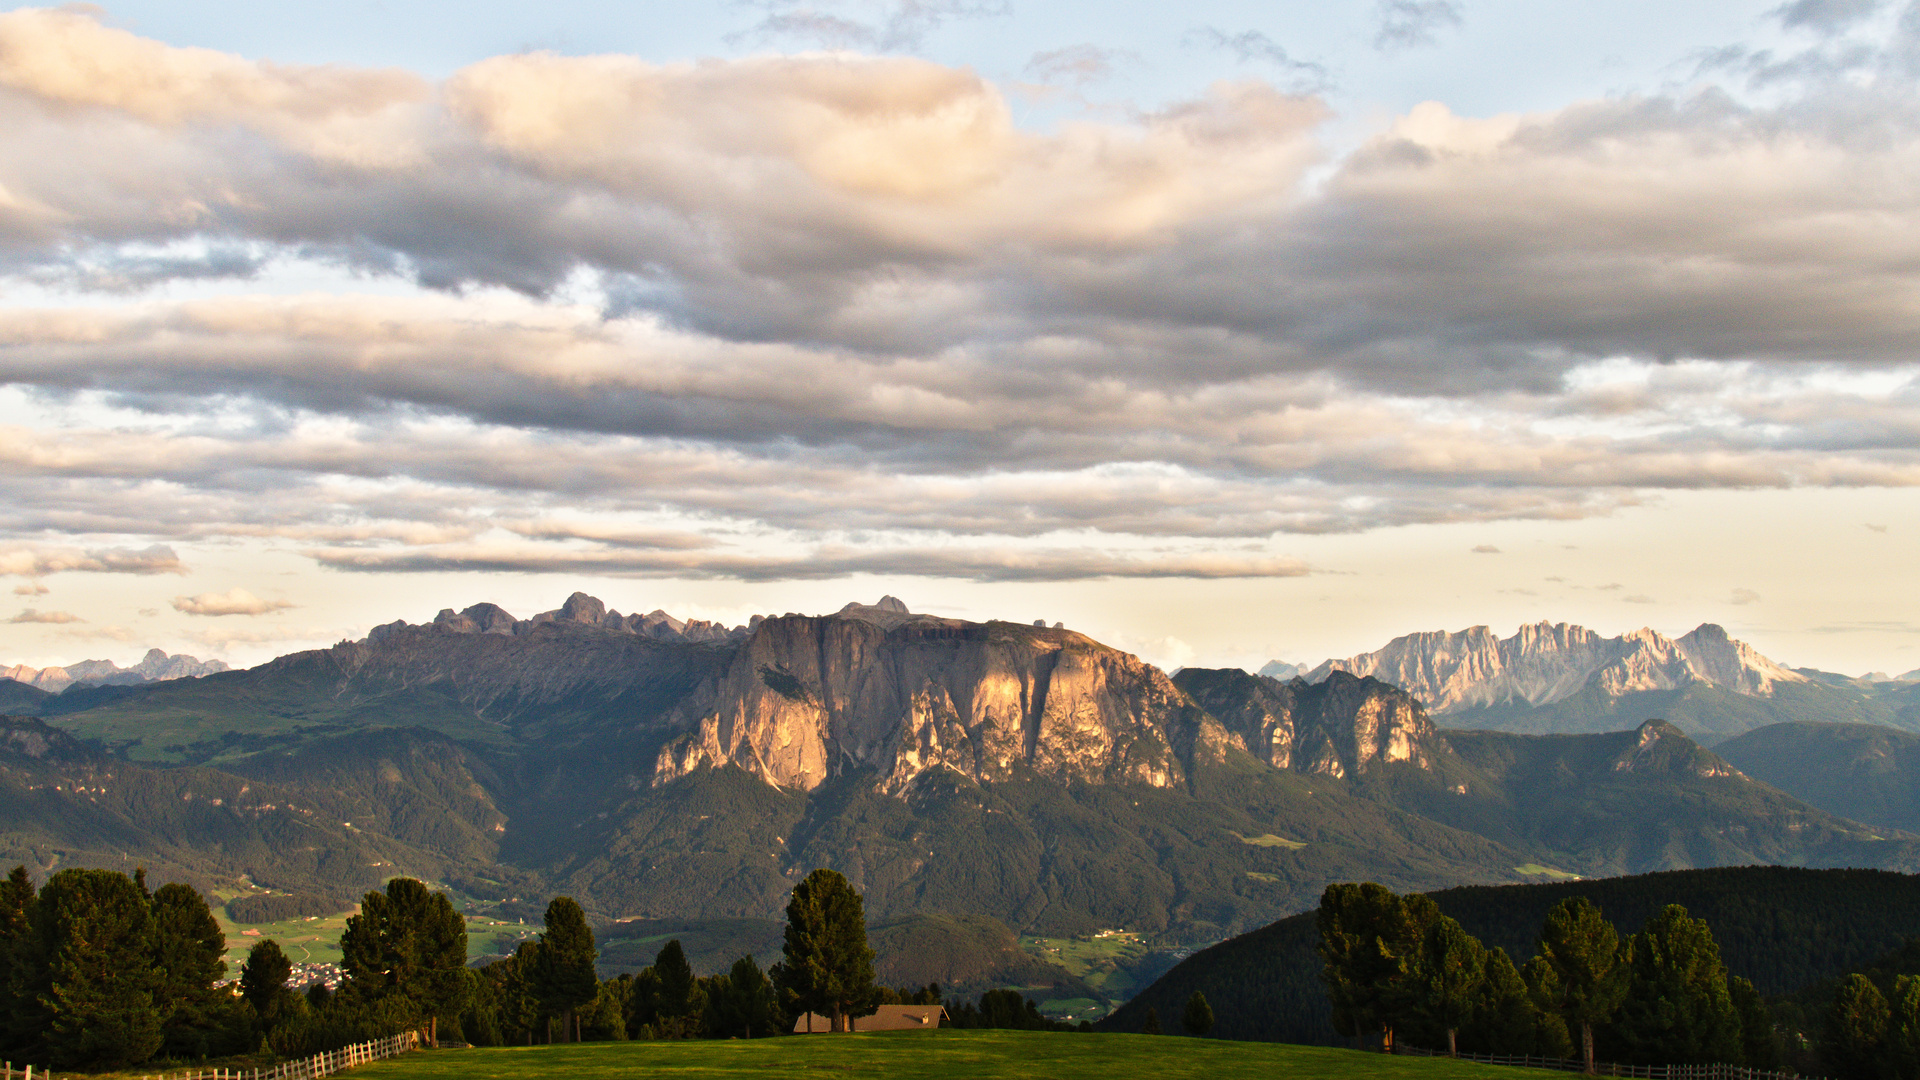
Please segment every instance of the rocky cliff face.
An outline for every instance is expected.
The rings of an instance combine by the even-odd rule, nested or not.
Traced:
[[[1335,672],[1318,684],[1254,676],[1237,669],[1188,669],[1176,674],[1172,682],[1221,723],[1233,744],[1279,769],[1343,778],[1359,774],[1377,764],[1402,762],[1428,768],[1441,744],[1427,713],[1409,693],[1376,680]]]
[[[1003,780],[1025,773],[1066,780],[1133,781],[1166,788],[1181,781],[1194,754],[1218,756],[1229,742],[1224,730],[1190,703],[1158,669],[1068,630],[1003,623],[976,624],[905,613],[903,607],[851,605],[835,616],[769,618],[758,625],[717,680],[679,707],[679,720],[692,730],[662,750],[655,765],[654,783],[667,783],[701,767],[733,765],[778,786],[808,790],[847,771],[871,771],[883,791],[900,793],[929,771],[949,770],[976,782]]]
[[[1578,625],[1541,623],[1523,627],[1512,637],[1500,640],[1484,625],[1456,633],[1430,632],[1399,637],[1377,652],[1325,662],[1305,677],[1317,683],[1337,670],[1374,677],[1406,689],[1437,714],[1516,703],[1538,706],[1560,701],[1589,686],[1612,696],[1641,691],[1675,689],[1694,683],[1706,683],[1751,696],[1770,696],[1778,683],[1805,683],[1806,677],[1782,667],[1728,636],[1723,628],[1709,623],[1676,640],[1647,629],[1607,639]]]

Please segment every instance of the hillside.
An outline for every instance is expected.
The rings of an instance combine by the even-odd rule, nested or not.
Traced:
[[[1662,906],[1676,902],[1710,924],[1730,973],[1750,978],[1764,995],[1784,994],[1812,982],[1864,966],[1899,947],[1920,925],[1920,877],[1877,871],[1767,867],[1740,867],[1670,872],[1588,881],[1497,887],[1464,887],[1430,893],[1440,908],[1486,944],[1503,948],[1520,964],[1533,953],[1534,939],[1548,909],[1566,897],[1582,894],[1594,902],[1622,933],[1631,933]],[[1181,963],[1098,1026],[1115,1031],[1137,1031],[1148,1006],[1172,1016],[1195,989],[1204,992],[1216,1011],[1216,1037],[1337,1045],[1320,973],[1314,912],[1309,911],[1203,950]]]
[[[1871,724],[1787,723],[1757,729],[1721,744],[1716,751],[1743,772],[1821,808],[1865,823],[1920,832],[1920,735]]]
[[[864,893],[875,926],[928,917],[993,920],[1015,934],[1067,939],[1118,927],[1154,945],[1212,942],[1313,905],[1328,881],[1372,879],[1399,890],[1742,863],[1906,867],[1915,861],[1911,837],[1863,828],[1744,777],[1667,724],[1586,736],[1541,737],[1441,731],[1411,695],[1374,679],[1338,672],[1315,684],[1191,668],[1174,677],[1068,629],[916,616],[894,600],[819,616],[769,617],[735,630],[616,613],[577,593],[561,608],[523,621],[487,604],[241,671],[148,686],[69,690],[44,720],[9,722],[58,753],[0,752],[13,795],[0,855],[43,870],[80,861],[177,867],[200,880],[344,896],[395,872],[420,875],[507,910],[554,892],[576,896],[598,921],[776,920],[797,877],[820,865],[843,871]]]

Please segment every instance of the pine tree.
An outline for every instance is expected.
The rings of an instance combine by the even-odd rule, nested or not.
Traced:
[[[1910,975],[1899,975],[1894,981],[1881,1057],[1881,1074],[1907,1079],[1920,1076],[1920,979]]]
[[[571,898],[563,896],[551,900],[545,912],[545,930],[540,938],[532,973],[532,989],[546,1010],[561,1017],[566,1038],[570,1042],[578,1037],[574,1022],[577,1009],[594,1000],[600,988],[595,966],[597,951],[593,933],[579,904]]]
[[[155,999],[161,1008],[165,1052],[174,1057],[205,1057],[225,1018],[221,1007],[226,996],[214,986],[224,976],[226,941],[204,898],[190,886],[171,882],[152,894],[152,957],[158,980]]]
[[[393,878],[383,892],[369,892],[363,897],[360,914],[350,917],[339,943],[349,988],[361,1001],[382,1003],[403,1013],[410,1023],[425,1024],[430,1042],[436,1035],[439,1016],[458,1016],[467,984],[464,976],[467,948],[466,924],[444,893],[433,893],[417,879]]]
[[[1551,908],[1540,935],[1538,960],[1545,967],[1537,990],[1544,996],[1540,1006],[1563,1017],[1570,1031],[1579,1030],[1585,1071],[1590,1075],[1594,1073],[1594,1027],[1608,1021],[1620,1007],[1627,990],[1627,969],[1621,958],[1617,932],[1585,897],[1571,897]]]
[[[19,963],[24,968],[18,1022],[38,1028],[38,1038],[26,1049],[44,1051],[54,1067],[114,1069],[149,1060],[162,1044],[160,1017],[153,999],[155,976],[150,950],[150,909],[144,890],[122,872],[75,868],[54,874],[36,897]]]
[[[1189,997],[1183,1010],[1182,1025],[1190,1036],[1203,1037],[1214,1027],[1214,1015],[1210,1005],[1202,992],[1196,989]]]
[[[251,946],[240,973],[239,984],[241,996],[253,1010],[263,1026],[272,1028],[289,1013],[292,993],[286,986],[292,971],[291,963],[275,940],[268,937]]]
[[[839,873],[825,868],[813,871],[794,888],[787,911],[782,963],[775,968],[775,982],[794,1011],[814,1012],[829,1017],[832,1032],[849,1032],[852,1018],[874,1012],[878,995],[874,983],[873,952],[867,940],[862,897]]]
[[[667,942],[658,953],[652,968],[658,982],[653,986],[655,1023],[659,1035],[668,1038],[689,1038],[697,1035],[706,1004],[697,978],[685,956],[680,941],[673,939]]]
[[[1470,935],[1452,918],[1440,915],[1428,924],[1420,945],[1414,982],[1417,990],[1416,1009],[1420,1015],[1445,1032],[1449,1057],[1457,1056],[1457,1031],[1472,1019],[1485,997],[1486,951],[1479,941]]]
[[[1633,1064],[1707,1064],[1733,1061],[1741,1055],[1741,1026],[1727,986],[1727,973],[1706,921],[1690,917],[1683,906],[1669,905],[1649,919],[1641,931],[1628,941],[1626,950],[1627,990],[1614,1030]]]
[[[1323,894],[1317,918],[1322,974],[1332,1006],[1335,1030],[1355,1039],[1377,1029],[1382,1036],[1382,1052],[1392,1052],[1395,1023],[1413,1001],[1407,989],[1410,962],[1421,936],[1406,901],[1381,885],[1370,883],[1329,885]],[[1427,900],[1422,913],[1432,906]]]
[[[1149,1006],[1146,1011],[1141,1030],[1141,1034],[1157,1036],[1163,1034],[1161,1024],[1156,1007]]]
[[[779,1034],[781,1026],[777,999],[772,985],[750,954],[737,960],[727,974],[716,978],[709,995],[708,1014],[711,1019],[707,1029],[716,1036],[750,1038]]]
[[[1479,1049],[1495,1054],[1565,1057],[1572,1052],[1565,1025],[1559,1017],[1541,1011],[1528,981],[1514,965],[1504,949],[1496,948],[1485,951],[1481,994],[1471,1023],[1471,1039]],[[1544,970],[1535,960],[1528,965],[1537,972]]]
[[[1740,1025],[1741,1063],[1749,1068],[1766,1071],[1779,1070],[1782,1057],[1781,1041],[1776,1031],[1773,1017],[1753,983],[1742,977],[1729,978],[1728,988]]]
[[[1821,1051],[1825,1064],[1839,1073],[1846,1080],[1872,1080],[1879,1075],[1890,1018],[1890,1008],[1883,994],[1866,976],[1856,973],[1848,976],[1841,986],[1831,1006]]]
[[[31,1012],[25,999],[15,994],[16,976],[23,984],[28,975],[23,968],[24,958],[36,891],[29,873],[23,865],[16,867],[0,885],[0,1053],[11,1058],[23,1057],[31,1031],[15,1032],[13,1020],[24,1022]]]

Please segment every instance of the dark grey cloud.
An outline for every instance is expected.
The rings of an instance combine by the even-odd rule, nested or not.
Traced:
[[[1871,16],[1885,7],[1885,0],[1792,0],[1776,8],[1772,13],[1789,29],[1808,29],[1823,34],[1838,33]]]
[[[1452,0],[1378,0],[1376,7],[1377,28],[1373,46],[1384,51],[1436,45],[1440,31],[1463,25],[1462,4]]]

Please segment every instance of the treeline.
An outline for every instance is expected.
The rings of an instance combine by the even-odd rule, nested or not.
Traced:
[[[1709,927],[1677,904],[1664,907],[1625,940],[1586,897],[1569,897],[1550,909],[1538,933],[1536,953],[1517,969],[1503,948],[1487,948],[1425,895],[1399,896],[1375,883],[1330,885],[1316,915],[1322,972],[1337,1031],[1353,1038],[1377,1037],[1386,1051],[1402,1038],[1428,1048],[1566,1057],[1577,1047],[1591,1074],[1596,1057],[1629,1064],[1737,1064],[1759,1069],[1777,1069],[1782,1053],[1772,1017],[1750,981],[1729,976]],[[1914,985],[1915,1023],[1920,1026],[1920,982]]]
[[[727,972],[701,978],[693,970],[678,939],[667,941],[647,968],[600,981],[593,976],[597,948],[591,930],[571,900],[558,898],[548,907],[545,932],[507,957],[480,967],[458,1021],[460,1037],[477,1045],[519,1045],[572,1040],[755,1038],[790,1033],[801,1015],[816,1013],[830,1030],[848,1031],[852,1020],[887,1004],[944,1005],[953,1027],[1065,1030],[1069,1027],[1041,1016],[1035,1004],[1012,990],[988,990],[978,1002],[942,1001],[940,986],[890,988],[876,984],[861,896],[836,871],[815,870],[793,890],[781,961],[764,970],[752,955],[741,956]]]
[[[233,898],[224,905],[228,918],[236,924],[248,925],[278,922],[299,918],[326,916],[343,910],[348,906],[333,898],[311,894],[257,894]]]
[[[1426,894],[1477,939],[1518,959],[1533,955],[1536,935],[1549,910],[1570,897],[1583,896],[1605,911],[1616,927],[1630,932],[1674,902],[1710,924],[1728,970],[1751,981],[1768,999],[1865,969],[1898,948],[1920,925],[1920,877],[1884,871],[1774,867],[1742,867],[1666,872],[1617,878],[1522,885],[1461,887]],[[1097,1026],[1104,1030],[1139,1031],[1148,1006],[1164,1017],[1177,1016],[1189,994],[1200,989],[1214,1005],[1217,1037],[1328,1044],[1340,1041],[1319,972],[1315,915],[1307,911],[1191,955]],[[1810,1004],[1805,1026],[1781,1017],[1783,1025],[1805,1028],[1817,1040],[1832,987],[1820,1002]]]
[[[253,944],[235,980],[227,980],[226,940],[200,891],[180,883],[148,891],[143,872],[63,869],[37,890],[24,866],[0,883],[0,1057],[66,1069],[121,1069],[160,1059],[183,1061],[264,1052],[295,1058],[414,1028],[428,1040],[493,1045],[597,1039],[757,1038],[789,1032],[796,1016],[815,1012],[836,1032],[883,1004],[941,1004],[939,986],[892,988],[876,985],[861,896],[835,871],[817,870],[793,889],[781,962],[763,971],[752,956],[742,956],[725,974],[696,976],[678,941],[668,941],[648,968],[602,981],[597,975],[595,938],[582,909],[571,897],[555,897],[545,908],[543,932],[508,957],[476,969],[468,967],[466,922],[447,896],[407,877],[365,895],[339,940],[344,981],[336,991],[317,983],[301,994],[287,987],[293,965],[275,940]],[[977,1003],[949,1003],[956,1026],[1059,1029],[1013,991],[990,991]]]
[[[201,892],[176,882],[148,891],[144,873],[75,868],[54,873],[37,891],[25,867],[16,867],[0,887],[0,1056],[63,1069],[121,1069],[157,1060],[183,1061],[263,1052],[300,1056],[418,1027],[431,1033],[436,1017],[458,1013],[469,989],[464,921],[446,897],[411,879],[395,878],[384,891],[366,894],[360,914],[349,918],[341,943],[346,981],[337,995],[320,986],[303,996],[286,987],[293,966],[274,940],[253,945],[235,981],[227,979],[226,940]]]

